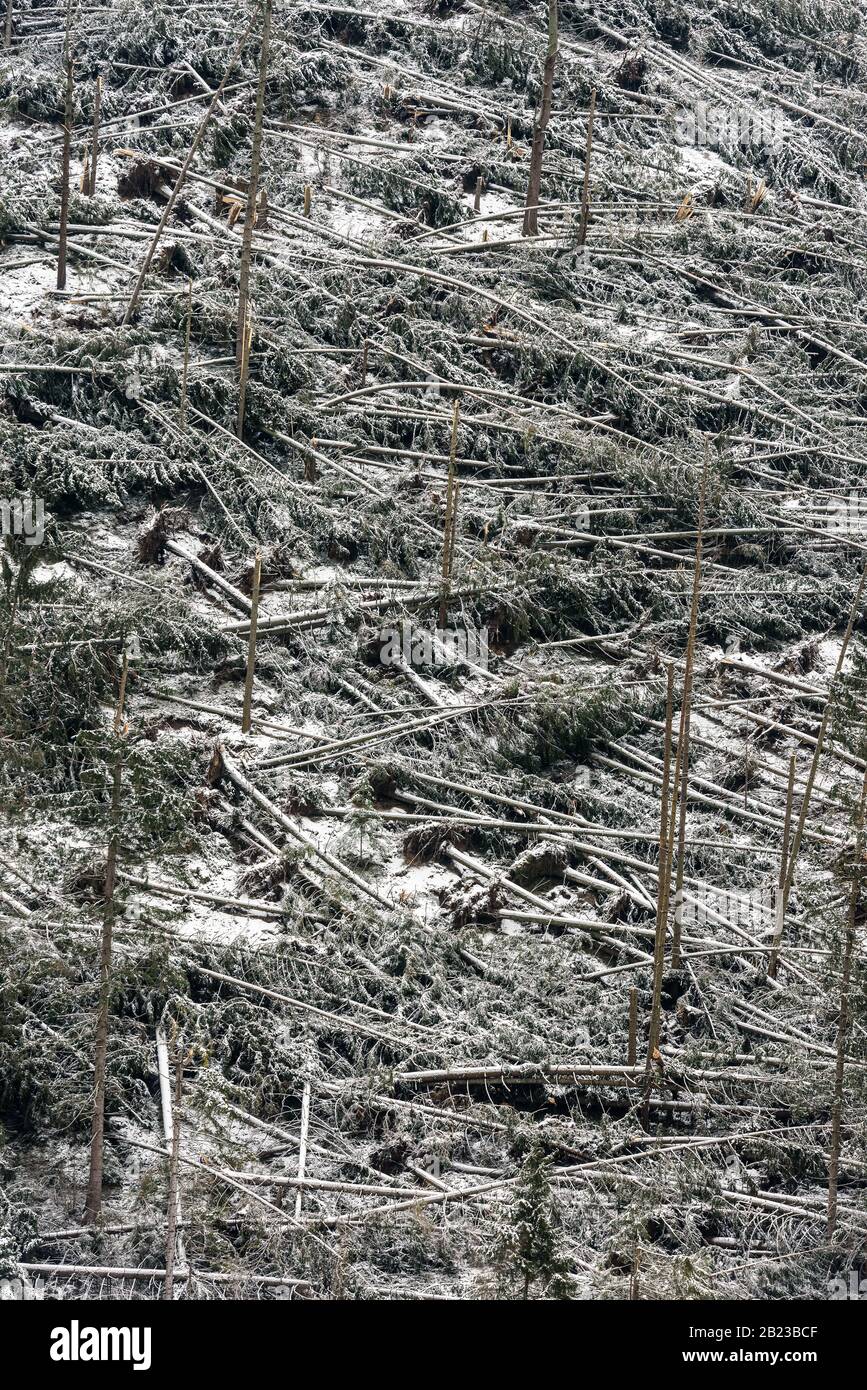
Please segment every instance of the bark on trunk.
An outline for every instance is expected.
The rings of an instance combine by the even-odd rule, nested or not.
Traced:
[[[116,886],[123,762],[123,744],[118,743],[114,765],[110,817],[111,828],[106,867],[103,924],[100,957],[100,989],[94,1049],[94,1091],[92,1113],[92,1129],[89,1176],[85,1210],[85,1219],[89,1225],[97,1221],[101,1210],[103,1166],[105,1094],[114,913],[114,895]],[[122,738],[124,708],[128,669],[128,654],[124,651],[114,728],[117,738]]]
[[[253,231],[256,215],[261,154],[264,101],[267,78],[271,15],[271,0],[264,0],[259,70],[250,168],[242,243],[236,340],[236,360],[240,373],[237,433],[242,438],[249,367],[249,341],[250,319],[249,286]]]
[[[69,209],[70,155],[73,109],[74,74],[73,69],[71,3],[67,6],[64,48],[64,62],[66,74],[62,152],[61,196],[59,227],[57,281],[57,290],[65,290],[67,271],[67,252]]]
[[[90,160],[89,178],[87,190],[90,196],[94,196],[96,191],[97,172],[99,151],[99,134],[102,92],[103,79],[100,75],[97,79],[95,88]]]
[[[558,40],[558,0],[549,0],[548,11],[548,47],[543,76],[543,91],[538,117],[534,127],[523,230],[525,236],[538,235],[538,217],[537,208],[540,200],[542,169],[546,132],[551,109]]]

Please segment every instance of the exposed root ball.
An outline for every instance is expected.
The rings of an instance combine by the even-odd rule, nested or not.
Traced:
[[[182,507],[173,508],[163,507],[152,516],[139,535],[136,548],[137,557],[140,563],[147,565],[163,563],[170,532],[185,525],[188,519],[187,509]]]
[[[548,842],[542,842],[527,848],[512,864],[506,873],[508,877],[518,883],[526,885],[540,878],[559,877],[568,864],[568,855],[564,846]]]

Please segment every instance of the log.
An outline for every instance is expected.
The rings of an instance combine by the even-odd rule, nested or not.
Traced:
[[[503,1086],[558,1084],[608,1084],[608,1077],[612,1083],[639,1083],[645,1074],[643,1065],[626,1066],[613,1064],[584,1064],[576,1062],[567,1064],[527,1064],[516,1066],[495,1066],[459,1067],[408,1072],[396,1072],[393,1078],[395,1085],[437,1085],[455,1083],[468,1083]]]
[[[405,1050],[409,1045],[406,1041],[347,1017],[323,1010],[306,1002],[235,977],[216,972],[197,964],[194,968],[200,973],[208,977],[258,994],[315,1016],[334,1026],[346,1028],[378,1041],[384,1041],[401,1048]]]
[[[136,308],[149,270],[163,232],[168,222],[187,177],[188,172],[215,110],[255,23],[255,13],[232,52],[224,76],[209,105],[197,129],[147,251],[122,320],[123,327],[128,324]]]
[[[187,562],[228,598],[231,603],[249,615],[252,613],[252,602],[234,586],[199,558],[190,554],[176,542],[170,539],[166,543],[166,548],[170,553]],[[233,630],[241,625],[235,624]]]
[[[285,830],[293,839],[359,891],[382,907],[391,910],[393,905],[365,881],[299,831],[288,816],[248,780],[220,746],[214,751],[221,768],[233,783]]]
[[[299,1198],[304,1190],[338,1193],[354,1196],[380,1196],[411,1197],[417,1194],[414,1188],[389,1187],[385,1185],[354,1183],[343,1181],[314,1179],[270,1173],[263,1174],[208,1167],[214,1178],[224,1177],[250,1183],[283,1188],[297,1189]]]
[[[118,878],[150,893],[181,899],[191,899],[235,912],[240,911],[273,917],[286,917],[291,911],[289,906],[263,900],[251,899],[243,897],[232,897],[179,887],[155,881],[148,877],[135,875],[122,871],[118,871]]]
[[[89,1277],[128,1280],[165,1280],[166,1268],[94,1266],[86,1265],[21,1262],[20,1268],[31,1274],[42,1275],[50,1277]],[[251,1282],[272,1287],[290,1287],[312,1295],[312,1288],[307,1281],[290,1277],[260,1275],[250,1272],[231,1273],[184,1269],[177,1269],[174,1276],[179,1279],[188,1280],[192,1278],[227,1284]]]
[[[311,1097],[311,1085],[308,1079],[304,1083],[302,1099],[301,1128],[297,1176],[299,1185],[296,1197],[295,1214],[296,1220],[300,1220],[302,1212],[303,1184],[305,1177],[309,1130]]]

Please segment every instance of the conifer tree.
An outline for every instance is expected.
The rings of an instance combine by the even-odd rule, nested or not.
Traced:
[[[540,1143],[532,1143],[516,1183],[514,1199],[503,1231],[494,1243],[492,1262],[505,1286],[512,1287],[517,1280],[523,1300],[529,1298],[531,1288],[538,1288],[543,1296],[556,1299],[569,1298],[574,1290],[567,1263],[560,1252],[557,1207],[551,1188],[550,1174],[551,1164]]]

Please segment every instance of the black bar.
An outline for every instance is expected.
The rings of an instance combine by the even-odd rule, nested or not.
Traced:
[[[269,1363],[282,1379],[308,1377],[318,1359],[331,1380],[344,1364],[347,1374],[365,1375],[378,1364],[384,1373],[391,1345],[402,1379],[416,1371],[428,1376],[440,1357],[443,1371],[456,1375],[453,1359],[460,1345],[466,1379],[465,1354],[476,1348],[488,1378],[500,1359],[507,1372],[516,1351],[565,1358],[577,1375],[586,1373],[590,1363],[616,1379],[629,1372],[656,1378],[675,1374],[700,1383],[711,1371],[735,1375],[758,1367],[769,1379],[796,1368],[827,1378],[844,1370],[857,1374],[865,1333],[866,1288],[852,1297],[836,1293],[827,1301],[805,1302],[473,1302],[470,1322],[464,1310],[446,1302],[344,1302],[312,1300],[154,1302],[144,1299],[86,1302],[67,1300],[0,1304],[0,1333],[7,1349],[14,1345],[22,1352],[25,1371],[60,1383],[103,1376],[164,1377],[171,1386],[194,1374],[196,1390],[204,1377],[246,1376],[240,1390],[247,1390],[251,1374],[264,1377]],[[123,1359],[89,1360],[92,1349],[111,1357],[115,1345]]]

